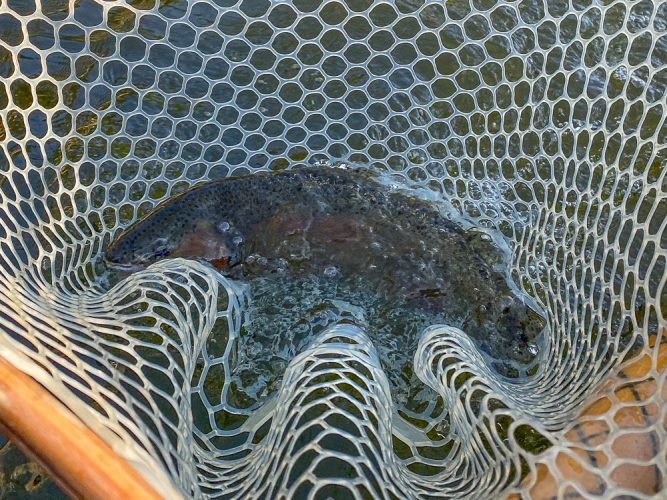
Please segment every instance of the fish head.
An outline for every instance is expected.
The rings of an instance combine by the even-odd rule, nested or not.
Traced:
[[[111,267],[126,270],[134,270],[141,269],[159,260],[169,257],[178,246],[182,238],[186,236],[177,221],[162,214],[157,213],[144,220],[139,221],[131,226],[114,239],[107,249],[105,259]]]
[[[163,259],[179,257],[206,260],[219,269],[230,267],[240,262],[244,238],[236,228],[227,223],[216,223],[205,217],[190,216],[187,212],[183,213],[163,208],[147,218],[134,224],[113,241],[107,250],[105,260],[111,268],[128,271],[136,271]]]

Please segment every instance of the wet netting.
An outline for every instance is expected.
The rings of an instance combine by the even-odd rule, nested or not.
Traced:
[[[490,0],[396,0],[192,1],[2,0],[0,10],[0,353],[51,391],[166,496],[424,498],[524,495],[650,496],[660,493],[667,478],[666,352],[667,158],[665,115],[667,78],[667,3],[650,1],[532,0],[505,2]],[[501,232],[511,250],[511,279],[545,312],[547,325],[536,370],[512,380],[498,374],[466,335],[450,324],[425,330],[414,356],[414,372],[439,395],[421,412],[404,412],[395,403],[375,347],[362,327],[342,323],[324,330],[286,367],[277,395],[258,406],[245,401],[235,373],[244,302],[238,286],[201,263],[182,259],[164,260],[123,280],[111,280],[103,263],[103,251],[114,235],[159,202],[197,182],[247,172],[340,161],[384,170],[439,193],[474,224]]]

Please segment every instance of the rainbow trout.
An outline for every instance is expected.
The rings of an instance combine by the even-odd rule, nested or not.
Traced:
[[[336,285],[327,289],[331,298],[341,298],[376,315],[375,329],[393,330],[391,345],[407,359],[411,357],[419,332],[404,333],[400,325],[407,325],[413,311],[417,312],[424,327],[433,322],[454,324],[478,341],[482,349],[497,359],[523,364],[533,358],[535,346],[530,344],[544,327],[543,319],[522,300],[509,285],[504,256],[488,235],[480,231],[466,230],[446,217],[432,204],[405,191],[391,189],[384,185],[369,171],[334,168],[305,168],[273,173],[260,173],[217,180],[193,188],[163,203],[123,232],[108,248],[106,259],[112,267],[135,270],[164,258],[180,257],[204,259],[230,278],[253,283],[283,283],[288,288],[290,279],[301,296],[297,301],[312,300],[303,294],[313,279]],[[410,336],[402,344],[393,341],[402,335]]]

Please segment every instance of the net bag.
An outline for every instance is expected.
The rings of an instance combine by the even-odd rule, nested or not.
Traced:
[[[662,494],[667,472],[665,352],[667,230],[667,157],[665,116],[667,76],[667,3],[660,1],[525,0],[518,2],[397,0],[191,1],[5,0],[0,11],[0,354],[47,388],[166,497],[427,498],[521,495],[649,496]],[[414,357],[414,372],[440,396],[420,413],[398,411],[374,346],[362,328],[342,324],[325,330],[288,365],[276,397],[259,408],[247,406],[234,379],[244,298],[236,285],[200,263],[181,259],[165,260],[118,283],[109,281],[102,262],[104,248],[118,232],[161,201],[199,182],[247,172],[337,161],[373,166],[442,194],[465,217],[502,233],[512,252],[512,279],[546,314],[547,330],[536,371],[508,381],[496,373],[465,334],[451,326],[433,326],[424,333]]]

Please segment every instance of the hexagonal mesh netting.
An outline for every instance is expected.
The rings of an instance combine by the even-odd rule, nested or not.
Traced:
[[[509,493],[649,496],[660,492],[667,477],[664,331],[667,308],[667,157],[665,116],[667,77],[667,2],[593,0],[394,0],[193,1],[181,0],[3,0],[0,5],[0,344],[1,354],[41,382],[167,496],[292,497],[485,497]],[[343,324],[326,331],[288,365],[278,397],[258,409],[244,405],[233,376],[243,303],[235,285],[201,264],[181,259],[163,261],[116,284],[108,282],[100,256],[113,235],[162,200],[204,179],[335,159],[363,164],[402,176],[438,192],[476,224],[501,231],[512,250],[512,279],[546,311],[548,333],[535,374],[508,382],[488,366],[473,343],[453,327],[435,327],[424,333],[415,357],[415,373],[441,396],[420,416],[396,410],[374,347],[363,330]],[[632,419],[633,407],[644,419]]]

